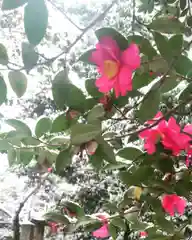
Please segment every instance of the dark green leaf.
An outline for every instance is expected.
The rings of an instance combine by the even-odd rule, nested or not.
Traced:
[[[187,17],[187,25],[190,27],[192,27],[192,16],[188,16],[190,17]]]
[[[27,79],[25,75],[21,72],[17,71],[10,71],[8,75],[9,81],[13,91],[15,92],[18,98],[22,97],[26,91],[27,87]]]
[[[173,233],[174,231],[174,226],[171,222],[166,219],[165,219],[164,215],[160,214],[156,214],[155,219],[158,225],[162,230],[167,232],[169,233]]]
[[[94,65],[96,65],[94,63],[90,61],[91,56],[92,52],[93,52],[97,49],[91,49],[89,50],[84,53],[79,57],[78,61],[83,61],[81,62],[88,63]]]
[[[71,127],[71,143],[75,145],[80,145],[94,139],[95,138],[101,133],[101,129],[98,125],[86,124],[80,124],[80,123]]]
[[[38,138],[44,135],[45,133],[50,132],[52,126],[52,122],[49,118],[45,117],[41,118],[37,123],[35,129],[35,133]]]
[[[192,96],[192,83],[188,84],[186,88],[181,92],[179,96],[179,100],[185,101],[183,100],[185,100],[191,96]]]
[[[110,222],[109,226],[108,227],[110,236],[112,236],[112,239],[116,240],[118,236],[118,234],[117,227],[115,226]]]
[[[34,45],[38,45],[40,43],[44,36],[45,35],[48,24],[48,12],[47,7],[44,0],[32,0],[34,1],[29,1],[27,5],[25,6],[24,15],[24,22],[25,32],[27,36],[29,42]]]
[[[54,100],[56,104],[60,109],[64,109],[65,105],[66,105],[72,109],[75,110],[83,111],[86,106],[85,105],[85,97],[82,91],[74,85],[70,83],[70,82],[65,71],[60,71],[55,77],[53,81],[52,88],[52,92]]]
[[[178,81],[176,76],[168,76],[170,77],[166,77],[166,78],[161,86],[161,90],[160,88],[161,92],[162,92],[164,93],[169,91],[173,89],[177,86],[180,81]]]
[[[168,16],[164,17],[160,17],[153,20],[151,24],[148,25],[149,28],[153,30],[158,31],[165,33],[170,33],[168,34],[180,33],[184,31],[184,23],[181,23],[178,19],[173,16],[173,17]]]
[[[8,54],[6,49],[4,45],[2,44],[0,44],[0,64],[5,65],[9,64],[8,63]]]
[[[104,119],[103,118],[105,114],[105,111],[102,104],[100,104],[95,106],[89,111],[89,112],[87,116],[87,121],[90,123],[95,121],[96,120]]]
[[[25,69],[28,71],[30,71],[36,64],[39,58],[39,55],[35,52],[34,47],[30,44],[26,42],[23,42],[22,45],[22,58],[24,65]]]
[[[149,75],[150,74],[145,72],[141,74],[135,73],[133,80],[133,89],[135,89],[135,90],[145,86],[149,84],[153,79],[150,75]]]
[[[128,37],[128,41],[131,43],[132,42],[136,43],[139,47],[141,52],[145,55],[149,57],[149,59],[152,59],[155,55],[156,57],[157,53],[156,51],[152,46],[148,39],[147,39],[143,37],[138,35],[133,35],[135,36],[130,36]]]
[[[192,68],[192,61],[187,57],[183,55],[181,55],[176,62],[175,66],[175,70],[178,71],[176,72],[182,75],[187,75],[188,73]]]
[[[61,223],[65,225],[69,225],[70,224],[70,220],[69,219],[66,215],[62,214],[59,212],[55,210],[56,211],[51,211],[47,213],[44,215],[45,219],[48,219],[46,220],[51,221]]]
[[[159,107],[160,101],[160,93],[159,89],[152,88],[145,96],[142,102],[138,112],[137,111],[137,116],[142,122],[146,122],[145,121],[153,118],[157,112]]]
[[[160,53],[163,58],[169,61],[171,57],[171,52],[169,44],[167,37],[164,36],[158,32],[154,32],[153,34],[154,38],[155,41],[158,49]]]
[[[0,76],[0,105],[2,105],[5,101],[7,97],[7,87],[5,82],[2,76]]]
[[[122,35],[114,29],[112,28],[101,28],[97,30],[96,29],[95,33],[97,37],[99,40],[103,37],[108,36],[112,37],[117,43],[121,50],[125,50],[128,46],[128,40]]]
[[[97,138],[96,136],[96,140],[99,144],[99,146],[103,154],[103,158],[108,162],[113,163],[117,162],[116,161],[115,155],[113,149],[109,144],[107,141],[106,142],[102,136],[98,136]]]
[[[6,123],[7,124],[16,129],[17,132],[23,134],[23,136],[31,136],[32,134],[30,128],[23,122],[19,120],[15,119],[9,119],[5,121]]]
[[[61,205],[65,207],[65,209],[66,207],[68,211],[75,214],[77,217],[83,217],[85,214],[83,209],[79,204],[72,201],[66,200],[65,201],[61,201]]]
[[[134,160],[136,159],[143,154],[143,151],[137,147],[135,146],[131,147],[126,147],[122,149],[120,149],[117,153],[117,155],[125,159],[130,160]]]
[[[186,8],[187,0],[180,0],[180,6],[181,10],[184,10]]]
[[[122,217],[118,216],[114,218],[110,221],[111,224],[117,227],[122,230],[126,230],[126,226],[125,221]]]
[[[70,127],[70,123],[66,116],[65,112],[64,114],[59,115],[53,122],[52,124],[51,133],[61,132],[66,130]]]
[[[64,170],[64,168],[70,165],[72,160],[72,155],[70,151],[70,149],[66,149],[66,150],[61,151],[57,157],[56,160],[56,172],[59,173]]]
[[[172,36],[169,40],[169,44],[172,54],[171,52],[172,57],[179,56],[181,53],[183,45],[183,35],[179,34]]]
[[[16,1],[12,0],[3,0],[2,6],[2,10],[11,10],[19,7],[23,5],[27,2],[29,1],[27,0],[14,0]]]
[[[94,79],[87,79],[85,83],[86,91],[87,89],[88,94],[96,98],[100,98],[104,95],[102,93],[97,90],[99,89],[95,86],[95,82],[96,80]]]

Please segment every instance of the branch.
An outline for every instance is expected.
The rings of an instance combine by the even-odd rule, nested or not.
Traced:
[[[43,177],[45,178],[42,178],[38,184],[26,197],[20,204],[18,209],[17,210],[15,214],[15,216],[13,220],[13,229],[14,233],[13,236],[13,240],[20,240],[20,231],[19,216],[25,204],[31,196],[37,193],[41,186],[46,180],[49,175],[49,173],[48,173]]]

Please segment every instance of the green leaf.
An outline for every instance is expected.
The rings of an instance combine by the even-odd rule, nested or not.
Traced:
[[[97,30],[96,29],[95,33],[99,41],[102,37],[108,36],[112,37],[117,43],[121,50],[125,50],[128,46],[129,44],[127,39],[122,35],[114,29],[112,28],[101,28]]]
[[[158,18],[157,18],[152,21],[152,23],[148,25],[148,29],[149,28],[153,30],[165,33],[173,34],[176,33],[180,33],[184,31],[184,23],[181,23],[177,18],[168,16],[163,16]]]
[[[114,218],[110,221],[111,224],[123,230],[126,230],[126,226],[125,222],[123,218],[119,216],[118,216]]]
[[[177,86],[180,81],[178,81],[176,76],[168,76],[170,77],[166,77],[163,83],[164,84],[162,84],[160,89],[162,93],[168,92],[169,91],[173,89]]]
[[[169,44],[172,54],[171,52],[172,57],[179,56],[181,53],[183,45],[183,36],[182,34],[178,34],[173,36],[169,39]]]
[[[7,155],[9,164],[9,168],[10,167],[15,163],[16,157],[16,151],[12,148],[11,147],[8,151]]]
[[[177,72],[178,73],[182,75],[186,76],[188,73],[192,68],[192,61],[187,57],[183,55],[181,55],[178,59],[175,64],[175,69]]]
[[[17,149],[16,155],[17,157],[17,163],[23,163],[24,165],[28,165],[31,161],[33,157],[34,153],[35,152],[31,149]]]
[[[21,72],[17,71],[10,71],[8,75],[9,81],[13,91],[15,92],[18,98],[22,97],[26,91],[27,87],[27,79],[25,75]]]
[[[160,101],[160,93],[159,89],[156,89],[152,87],[150,91],[145,95],[138,112],[137,111],[137,116],[142,122],[146,122],[145,121],[153,118],[157,112],[159,107]]]
[[[192,27],[192,16],[188,16],[190,17],[187,17],[187,25],[190,27]]]
[[[59,115],[53,122],[52,124],[51,133],[55,133],[64,131],[66,130],[70,127],[70,123],[66,116],[65,112],[64,114]]]
[[[2,7],[3,12],[5,10],[12,10],[21,6],[28,2],[28,0],[15,0],[17,1],[11,0],[3,0]]]
[[[131,147],[126,147],[122,149],[120,149],[117,153],[117,155],[125,159],[131,160],[135,160],[136,159],[144,153],[141,149],[135,146]]]
[[[157,215],[156,213],[155,219],[158,225],[162,230],[167,232],[169,233],[173,233],[174,231],[174,226],[171,222],[166,219],[165,219],[164,215],[158,213]]]
[[[0,105],[2,105],[5,101],[7,97],[7,87],[5,82],[2,76],[0,76]]]
[[[160,53],[163,58],[169,61],[170,61],[171,56],[172,58],[171,53],[170,47],[167,37],[164,36],[158,32],[154,32],[153,34],[155,42]]]
[[[145,72],[141,74],[135,73],[135,74],[133,78],[133,89],[135,90],[143,87],[149,84],[154,78],[153,78],[149,75],[150,74]]]
[[[49,118],[45,117],[44,117],[40,119],[39,120],[36,125],[35,129],[35,133],[38,138],[44,135],[45,133],[50,132],[52,126],[52,122]]]
[[[5,65],[9,64],[8,63],[8,54],[6,48],[3,44],[0,43],[0,64]]]
[[[44,216],[46,220],[56,222],[61,223],[68,226],[70,224],[70,220],[69,220],[68,216],[65,215],[60,213],[61,212],[54,210],[56,211],[51,211],[47,212]]]
[[[179,100],[183,101],[190,97],[191,95],[192,97],[192,83],[191,83],[187,85],[185,89],[181,92],[179,96]]]
[[[113,149],[109,144],[108,142],[104,140],[103,136],[97,136],[96,139],[97,143],[99,144],[100,150],[102,153],[103,158],[108,162],[112,163],[116,163],[116,159]]]
[[[103,95],[102,93],[98,91],[98,89],[95,84],[95,81],[97,80],[93,79],[87,79],[85,83],[85,86],[88,93],[90,95],[93,97],[97,98],[101,98]]]
[[[5,139],[1,140],[0,141],[0,151],[5,150],[9,150],[11,147],[10,143]]]
[[[95,120],[99,120],[103,119],[104,115],[105,115],[105,111],[102,104],[100,104],[95,106],[89,111],[89,112],[87,116],[87,120],[89,123],[93,122],[93,124]]]
[[[24,24],[25,32],[27,36],[29,42],[34,45],[38,45],[40,43],[44,36],[45,35],[48,24],[48,12],[47,7],[44,0],[32,0],[34,1],[29,1],[24,10]]]
[[[22,139],[22,143],[27,146],[31,146],[29,145],[33,146],[37,146],[41,144],[41,143],[42,142],[37,139],[33,137],[26,137]]]
[[[53,81],[52,88],[52,92],[54,100],[59,109],[64,109],[65,104],[66,105],[72,109],[75,110],[83,111],[85,107],[85,97],[82,91],[74,85],[70,83],[70,82],[65,71],[60,71],[55,77]]]
[[[65,209],[66,207],[68,211],[72,213],[76,213],[74,214],[78,217],[83,217],[85,214],[83,208],[77,203],[72,201],[66,200],[65,201],[61,201],[61,205],[65,207]]]
[[[81,55],[78,60],[79,61],[81,61],[85,63],[90,63],[88,64],[96,65],[94,63],[90,61],[91,54],[97,49],[91,49],[89,50],[88,50]]]
[[[184,10],[186,8],[187,0],[180,0],[180,6],[181,10]],[[190,7],[190,6],[189,5],[189,7]]]
[[[118,233],[116,225],[115,227],[110,221],[110,224],[108,226],[110,236],[112,236],[112,239],[116,240],[118,236]]]
[[[101,129],[98,125],[86,124],[79,123],[71,127],[71,143],[74,145],[80,145],[94,139],[95,138],[101,133]]]
[[[52,144],[56,144],[65,145],[70,143],[70,141],[69,137],[59,136],[61,137],[54,137],[50,139],[50,143]]]
[[[150,176],[152,176],[154,172],[153,168],[152,168],[149,166],[140,166],[139,168],[132,173],[126,171],[120,172],[119,177],[120,175],[120,179],[124,182],[123,183],[129,186],[134,185],[141,186],[141,183],[144,183],[149,181]]]
[[[15,119],[9,119],[5,121],[5,123],[16,129],[17,132],[23,134],[23,136],[31,136],[32,134],[30,128],[23,122],[19,120]]]
[[[152,59],[155,55],[156,57],[157,53],[156,51],[152,46],[149,40],[143,37],[138,35],[133,35],[135,36],[130,36],[128,37],[128,41],[131,43],[132,42],[136,43],[139,47],[140,48],[140,52],[149,57],[149,59]]]
[[[30,44],[26,42],[23,42],[22,45],[22,58],[24,65],[25,69],[28,71],[30,71],[36,64],[39,58],[39,55],[35,52],[34,47]]]
[[[66,149],[66,150],[61,151],[57,157],[56,160],[56,172],[59,174],[62,170],[63,172],[64,168],[70,165],[72,160],[72,155],[70,151],[70,149]]]

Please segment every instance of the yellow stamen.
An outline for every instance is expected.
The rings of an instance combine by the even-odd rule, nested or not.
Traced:
[[[119,65],[118,62],[116,62],[111,60],[108,60],[104,61],[104,75],[108,77],[110,79],[114,78],[118,73],[119,69]]]

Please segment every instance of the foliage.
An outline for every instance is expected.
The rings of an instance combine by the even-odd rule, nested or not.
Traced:
[[[110,17],[106,22],[106,26],[94,29],[98,22],[106,16],[112,8],[117,10],[116,1],[106,7],[104,11],[84,29],[80,29],[81,33],[75,40],[65,45],[60,53],[50,58],[38,51],[39,47],[49,34],[48,19],[48,1],[40,0],[19,1],[13,4],[10,0],[3,0],[2,11],[24,7],[24,30],[27,40],[21,42],[21,55],[23,66],[11,67],[6,47],[1,43],[0,48],[0,64],[8,70],[9,83],[4,80],[4,76],[0,76],[0,104],[7,103],[9,87],[13,90],[18,98],[25,96],[31,72],[44,71],[48,81],[44,94],[46,99],[47,86],[51,88],[48,106],[52,105],[48,114],[44,114],[45,106],[42,95],[36,104],[36,108],[43,104],[43,111],[36,112],[38,119],[33,130],[26,120],[1,118],[3,122],[13,129],[5,132],[1,129],[0,138],[0,151],[8,155],[10,167],[18,164],[29,166],[32,161],[41,166],[44,171],[52,167],[53,173],[76,183],[87,179],[89,186],[73,196],[73,201],[63,198],[51,209],[44,216],[46,220],[61,224],[66,235],[79,233],[91,239],[91,233],[106,223],[93,215],[104,210],[110,214],[107,220],[107,227],[113,240],[123,236],[123,239],[138,239],[143,231],[147,234],[146,239],[185,239],[187,232],[190,227],[191,215],[187,213],[187,206],[180,211],[178,195],[189,204],[192,190],[191,173],[191,131],[183,133],[187,123],[191,126],[192,90],[192,80],[191,76],[192,62],[190,58],[189,51],[192,41],[187,38],[191,33],[191,11],[192,1],[169,1],[155,0],[139,2],[132,0],[132,9],[129,13],[130,31],[125,31],[125,27],[128,21],[123,11],[123,26],[119,27],[117,22],[110,25]],[[106,36],[115,40],[121,52],[126,50],[133,41],[139,48],[141,60],[141,65],[133,74],[133,89],[116,99],[113,89],[106,94],[98,90],[96,82],[98,74],[90,58],[97,47],[87,44],[87,50],[80,53],[75,51],[70,56],[70,51],[92,27],[95,31],[95,38],[99,41]],[[184,221],[179,222],[180,216],[169,216],[171,206],[164,207],[163,200],[166,195],[171,195],[175,202],[173,207],[180,213],[185,210],[187,216]],[[76,86],[70,77],[71,66],[85,82],[85,89]],[[173,125],[164,133],[159,122],[175,118],[177,126]],[[73,178],[73,168],[84,169],[89,167],[91,174],[82,173],[77,177]],[[180,143],[187,139],[187,148],[183,147],[179,148],[179,152],[175,153],[175,147],[179,138]],[[125,0],[122,10],[126,11],[129,7]],[[159,118],[155,116],[160,110],[163,115]],[[52,70],[57,62],[57,71]],[[169,135],[167,142],[165,138],[168,131]],[[46,73],[51,69],[52,74]],[[151,152],[150,147],[156,149]],[[75,60],[71,59],[74,53]],[[145,130],[146,136],[142,136]],[[116,179],[111,182],[112,177]],[[92,183],[89,181],[93,177]]]

